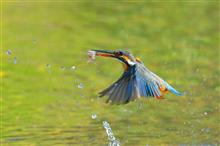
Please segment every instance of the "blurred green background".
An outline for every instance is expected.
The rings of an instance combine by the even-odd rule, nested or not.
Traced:
[[[220,94],[219,75],[219,1],[176,2],[130,1],[109,1],[103,2],[99,1],[93,2],[88,1],[78,2],[29,2],[16,1],[2,3],[3,25],[3,51],[0,56],[4,59],[1,74],[3,80],[2,115],[3,128],[1,141],[4,146],[50,146],[91,145],[98,146],[108,145],[107,136],[101,122],[108,120],[116,138],[120,141],[122,146],[169,145],[200,145],[205,144],[216,145],[220,144],[219,136],[220,126],[219,112],[220,108],[219,101]],[[106,98],[97,98],[98,92],[106,88],[122,74],[123,70],[120,63],[115,60],[103,58],[97,58],[96,62],[92,64],[87,63],[87,51],[92,48],[113,50],[121,48],[127,49],[142,60],[148,68],[170,83],[181,92],[186,92],[186,96],[180,97],[168,94],[165,100],[148,99],[144,98],[138,101],[123,105],[109,105],[105,103]],[[96,115],[98,117],[93,120],[92,115]]]

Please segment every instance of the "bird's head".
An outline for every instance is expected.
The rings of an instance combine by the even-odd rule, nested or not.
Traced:
[[[136,60],[133,56],[132,54],[127,51],[121,50],[112,51],[108,50],[91,50],[95,52],[96,56],[109,57],[115,58],[122,62],[123,63],[129,66],[131,66],[135,65],[135,60]]]

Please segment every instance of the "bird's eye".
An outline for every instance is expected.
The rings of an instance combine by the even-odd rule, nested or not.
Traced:
[[[118,56],[122,56],[124,54],[120,51],[118,51],[114,53],[116,54],[114,55]]]

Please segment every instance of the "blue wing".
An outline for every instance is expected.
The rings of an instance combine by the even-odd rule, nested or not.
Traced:
[[[122,76],[114,83],[109,87],[100,93],[100,97],[105,96],[109,96],[107,102],[120,104],[124,103],[128,103],[129,101],[133,100],[138,97],[138,88],[136,79],[135,75],[136,69],[137,68],[133,66],[131,67],[130,67],[128,71],[124,72]]]
[[[128,68],[130,69],[126,70],[119,79],[109,87],[100,93],[100,97],[105,96],[109,96],[107,102],[109,102],[113,104],[123,104],[141,97],[154,97],[158,98],[162,96],[162,94],[160,88],[164,86],[168,90],[173,93],[177,95],[182,95],[166,82],[164,81],[159,77],[147,69],[143,64],[138,63]]]
[[[149,96],[159,97],[162,96],[163,93],[160,92],[163,91],[161,92],[169,91],[174,94],[179,96],[183,94],[181,93],[176,90],[169,84],[158,76],[146,68],[143,64],[138,64],[142,67],[138,67],[139,70],[138,73],[141,74],[137,76],[141,76],[144,81],[147,82],[148,87],[154,92],[154,94]]]

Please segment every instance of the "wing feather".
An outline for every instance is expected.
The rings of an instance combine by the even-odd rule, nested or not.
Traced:
[[[128,68],[122,75],[119,79],[106,89],[101,92],[100,93],[100,97],[105,96],[105,95],[109,96],[107,102],[111,102],[110,101],[114,104],[128,103],[128,102],[140,97],[154,97],[158,98],[158,97],[162,96],[162,94],[160,90],[161,87],[165,85],[170,91],[174,93],[179,94],[179,92],[177,91],[155,74],[150,71],[142,64],[137,62],[136,64]]]

